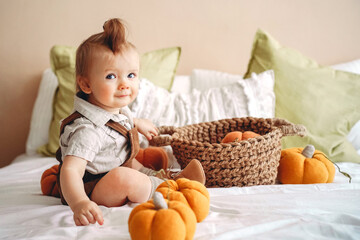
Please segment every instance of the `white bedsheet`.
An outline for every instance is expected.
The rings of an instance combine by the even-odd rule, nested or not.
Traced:
[[[360,164],[350,163],[338,163],[342,170],[351,174],[353,178],[351,185],[346,178],[337,171],[334,183],[328,184],[298,185],[282,185],[260,186],[237,188],[217,188],[209,189],[211,202],[210,213],[203,222],[198,223],[194,239],[329,239],[360,239]],[[111,208],[101,207],[105,222],[103,226],[97,225],[92,225],[84,227],[76,227],[72,219],[72,213],[69,207],[61,205],[59,199],[41,195],[39,180],[43,171],[57,163],[55,159],[36,156],[21,155],[10,165],[0,169],[0,239],[126,239],[130,239],[127,223],[128,218],[133,206],[129,205],[117,208]]]

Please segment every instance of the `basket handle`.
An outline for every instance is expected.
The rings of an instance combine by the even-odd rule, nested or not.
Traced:
[[[282,131],[284,137],[285,136],[293,136],[297,135],[303,137],[307,135],[307,131],[305,126],[300,124],[294,124],[284,119],[277,118],[273,118],[275,119],[272,119],[272,125],[276,126],[277,127]]]
[[[171,144],[172,139],[171,135],[175,132],[176,128],[177,127],[169,126],[160,126],[159,128],[158,126],[159,134],[158,136],[154,136],[149,142],[150,145],[155,146],[166,146]],[[161,136],[163,134],[167,134],[171,136]]]

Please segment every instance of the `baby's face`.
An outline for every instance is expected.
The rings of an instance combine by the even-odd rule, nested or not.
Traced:
[[[110,50],[104,49],[94,54],[88,74],[88,79],[90,90],[88,101],[112,113],[119,113],[120,108],[124,107],[131,103],[136,97],[138,93],[139,81],[138,74],[139,76],[139,56],[137,52],[131,48],[125,50],[121,53],[113,54]]]

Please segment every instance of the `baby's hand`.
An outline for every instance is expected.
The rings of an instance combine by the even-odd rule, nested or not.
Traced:
[[[145,136],[148,140],[151,140],[153,136],[157,136],[158,134],[158,130],[156,127],[150,120],[146,119],[134,119],[135,126],[137,127],[139,132]]]
[[[88,200],[84,200],[75,204],[72,208],[74,215],[74,220],[76,225],[79,226],[85,226],[91,224],[95,224],[97,221],[101,226],[104,222],[101,210],[95,202]]]

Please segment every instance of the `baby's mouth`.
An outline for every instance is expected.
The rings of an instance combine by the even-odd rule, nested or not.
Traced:
[[[130,95],[130,92],[127,92],[123,91],[125,92],[120,92],[116,94],[115,93],[115,97],[122,98],[122,97],[126,97]]]

